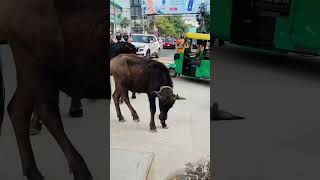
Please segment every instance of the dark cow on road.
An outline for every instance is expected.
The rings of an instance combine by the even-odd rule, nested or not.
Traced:
[[[120,43],[115,43],[110,45],[110,57],[107,57],[106,61],[110,62],[113,58],[120,54],[136,54],[136,47],[130,43],[124,42],[118,42]],[[83,115],[83,111],[82,106],[81,99],[77,97],[72,97],[71,101],[71,105],[69,109],[69,115],[72,117],[82,117]],[[42,128],[42,123],[40,119],[39,114],[35,108],[31,122],[30,131],[30,135],[36,135],[40,133]],[[108,76],[107,71],[106,72],[106,76]],[[133,92],[133,96],[134,98],[134,94]]]
[[[113,75],[115,83],[115,90],[112,96],[114,100],[116,111],[120,122],[125,121],[120,109],[119,102],[120,96],[130,109],[134,121],[139,122],[139,117],[129,101],[128,94],[129,90],[133,92],[142,93],[146,93],[149,99],[151,115],[150,125],[150,129],[152,132],[156,132],[156,128],[155,124],[154,117],[156,110],[156,104],[155,101],[158,96],[160,112],[159,118],[163,128],[167,128],[166,119],[167,121],[167,114],[169,110],[174,104],[176,100],[181,100],[186,99],[173,94],[173,83],[171,78],[169,72],[168,68],[163,64],[157,61],[145,59],[136,55],[130,54],[123,54],[116,57],[111,61],[110,66],[110,73]]]
[[[64,153],[71,171],[75,180],[92,180],[92,175],[80,153],[74,147],[65,133],[59,110],[59,89],[74,98],[105,99],[111,99],[111,93],[108,62],[107,57],[107,50],[109,43],[105,35],[105,23],[110,19],[104,19],[103,10],[108,8],[107,1],[97,0],[17,0],[1,0],[0,5],[0,41],[8,41],[13,53],[17,77],[17,87],[13,96],[8,105],[7,110],[13,126],[18,146],[24,175],[29,180],[44,180],[36,164],[30,140],[29,131],[31,115],[35,106],[41,119]],[[3,120],[4,102],[3,94],[4,90],[2,76],[0,72],[1,77],[0,90],[0,118],[0,125]]]

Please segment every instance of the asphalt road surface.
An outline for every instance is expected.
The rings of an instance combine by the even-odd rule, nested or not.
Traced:
[[[109,120],[109,106],[110,102],[102,101],[94,102],[83,100],[84,116],[83,118],[70,118],[67,113],[70,103],[70,98],[61,93],[61,100],[60,107],[62,118],[66,132],[74,146],[83,157],[95,180],[104,180],[109,179],[107,172],[109,169],[109,161],[107,151],[109,147]],[[36,160],[38,167],[47,180],[70,180],[74,178],[69,172],[67,163],[61,150],[53,138],[45,128],[41,135],[32,137],[31,140]],[[20,159],[13,129],[7,113],[5,113],[2,136],[0,136],[0,180],[23,180],[22,172],[22,168],[20,164]],[[7,46],[0,46],[0,57],[3,68],[4,80],[6,91],[6,105],[8,103],[13,94],[16,87],[15,71],[14,64],[10,50]]]
[[[175,51],[175,49],[161,49],[160,54],[160,58],[163,57],[168,58],[166,57],[171,57],[173,59]]]
[[[211,88],[211,100],[219,102],[222,108],[238,115],[245,116],[246,120],[234,121],[224,121],[211,124],[211,133],[212,155],[214,159],[216,175],[213,179],[220,180],[283,180],[320,179],[319,169],[320,155],[320,113],[319,109],[320,101],[319,93],[320,87],[320,58],[309,58],[293,55],[269,55],[261,53],[252,52],[228,45],[214,51],[214,88]]]

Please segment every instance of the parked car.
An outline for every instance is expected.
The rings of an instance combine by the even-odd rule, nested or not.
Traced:
[[[137,53],[138,55],[142,55],[148,58],[149,58],[152,56],[159,58],[160,54],[160,50],[161,48],[160,44],[155,35],[138,34],[134,34],[131,36],[132,40],[131,42],[137,49]]]
[[[171,38],[165,38],[163,41],[163,49],[172,48],[170,49],[175,49],[176,45],[175,46],[176,40],[177,39]]]

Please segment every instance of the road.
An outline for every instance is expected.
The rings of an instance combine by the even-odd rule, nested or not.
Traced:
[[[153,59],[161,62],[165,64],[173,63],[174,53],[177,51],[174,49],[161,49],[160,52],[160,58],[153,58]]]
[[[283,180],[320,179],[320,175],[318,170],[320,159],[320,114],[319,107],[320,103],[318,94],[320,89],[320,58],[309,58],[292,55],[285,56],[275,55],[269,55],[247,51],[239,48],[228,45],[214,51],[216,63],[214,65],[214,88],[211,88],[211,100],[220,102],[222,108],[238,115],[245,116],[246,120],[236,121],[228,121],[211,124],[211,148],[215,163],[216,180]]]
[[[173,58],[174,52],[175,54],[175,49],[161,49],[160,54],[160,58],[163,57],[167,57],[165,58],[169,57]]]
[[[151,133],[149,130],[149,123],[150,117],[149,102],[146,94],[138,94],[136,99],[130,101],[140,117],[140,123],[133,122],[130,111],[124,103],[120,107],[126,122],[121,124],[118,120],[113,102],[111,102],[111,107],[110,112],[111,116],[110,120],[111,126],[111,148],[125,149],[144,152],[154,152],[154,158],[148,178],[148,180],[163,180],[177,170],[184,168],[186,163],[196,161],[203,158],[207,158],[210,154],[210,136],[209,108],[210,84],[207,82],[190,80],[181,78],[173,78],[174,88],[174,92],[188,99],[183,101],[177,101],[173,107],[169,112],[167,123],[170,129],[162,129],[158,117],[159,110],[157,105],[157,110],[155,122],[158,129],[158,133]],[[160,61],[165,57],[173,57],[174,50],[162,50]]]

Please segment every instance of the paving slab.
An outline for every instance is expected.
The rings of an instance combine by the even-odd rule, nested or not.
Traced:
[[[110,179],[113,180],[146,180],[153,158],[153,153],[149,152],[143,152],[121,149],[114,148],[110,149]]]

